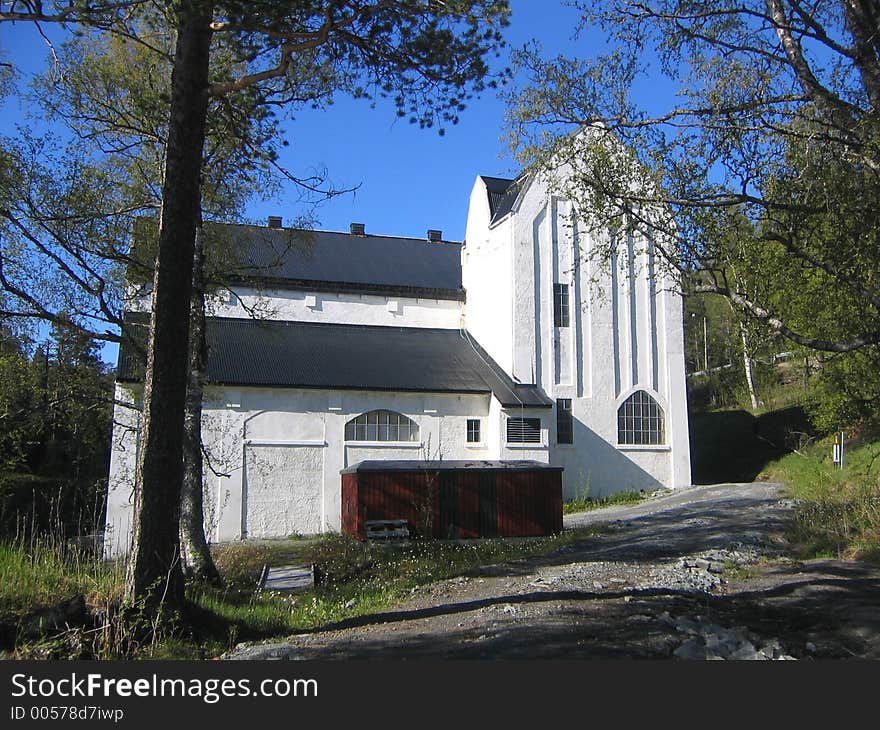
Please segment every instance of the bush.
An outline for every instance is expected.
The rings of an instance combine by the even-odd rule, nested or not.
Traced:
[[[89,484],[83,484],[71,479],[15,473],[0,474],[0,539],[32,541],[41,535],[50,535],[59,539],[98,532],[103,524],[106,482],[102,480]]]

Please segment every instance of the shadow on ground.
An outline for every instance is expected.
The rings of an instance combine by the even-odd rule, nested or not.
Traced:
[[[719,411],[690,414],[692,477],[695,484],[711,484],[729,482],[753,482],[767,465],[802,445],[804,441],[815,434],[802,407],[792,406],[756,416],[744,410]]]

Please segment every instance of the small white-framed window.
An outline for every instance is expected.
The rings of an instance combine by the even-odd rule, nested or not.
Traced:
[[[345,441],[386,442],[414,442],[419,440],[419,427],[415,422],[402,414],[388,410],[380,409],[361,414],[347,422],[345,428]]]
[[[618,443],[628,445],[661,445],[665,443],[664,416],[662,408],[647,392],[640,390],[635,392],[626,399],[618,410]]]
[[[570,322],[569,317],[569,288],[567,284],[561,283],[554,283],[554,326],[560,328],[569,327]]]
[[[541,443],[541,418],[534,418],[512,417],[507,419],[506,429],[507,443]]]
[[[467,443],[472,444],[477,444],[481,443],[481,419],[467,419]]]

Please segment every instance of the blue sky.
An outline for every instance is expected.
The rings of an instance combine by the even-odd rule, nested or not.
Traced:
[[[325,168],[336,187],[357,187],[356,192],[337,197],[322,204],[316,211],[318,229],[347,230],[351,222],[364,222],[368,233],[401,236],[423,237],[428,229],[441,229],[446,240],[464,239],[469,194],[477,175],[514,176],[518,169],[503,141],[505,104],[492,89],[479,98],[471,101],[457,125],[448,127],[444,136],[397,119],[393,106],[379,101],[373,109],[367,102],[341,98],[326,111],[305,111],[285,125],[285,135],[290,144],[280,162],[298,174]],[[573,40],[579,14],[560,0],[510,0],[512,22],[505,34],[510,50],[536,39],[549,57],[561,54],[588,56],[602,41],[597,31]],[[49,48],[31,24],[0,24],[0,57],[26,72],[42,71],[49,58]],[[253,201],[246,215],[261,222],[269,215],[281,215],[287,223],[303,212],[295,191],[289,190],[270,201]],[[0,103],[0,134],[14,131],[14,125],[35,123],[16,98]],[[115,361],[115,347],[103,353],[106,360]],[[507,57],[495,60],[499,66],[508,65]],[[56,37],[58,30],[47,26],[46,32]]]
[[[282,161],[296,171],[324,166],[337,187],[359,186],[356,192],[329,201],[318,208],[319,228],[346,231],[351,222],[364,222],[368,233],[421,237],[429,228],[442,230],[447,240],[464,239],[468,198],[477,174],[513,176],[518,171],[502,140],[505,106],[492,89],[478,99],[471,100],[458,125],[447,127],[445,135],[396,119],[392,105],[379,103],[374,110],[365,102],[342,98],[325,112],[304,113],[287,126],[291,149]],[[553,55],[577,47],[570,42],[579,14],[556,0],[512,0],[511,25],[505,34],[510,47],[516,48],[535,38]],[[297,210],[295,199],[252,205],[250,213],[259,220],[273,213],[287,219]]]
[[[422,237],[428,228],[441,229],[448,240],[461,240],[464,236],[468,197],[477,174],[512,176],[518,171],[502,140],[505,108],[495,91],[489,90],[479,99],[473,99],[456,126],[447,127],[445,136],[398,119],[392,106],[379,101],[374,109],[367,102],[341,98],[326,111],[305,111],[284,125],[289,145],[281,162],[297,174],[326,167],[331,181],[339,188],[358,187],[357,191],[325,202],[317,210],[317,228],[346,231],[351,221],[363,222],[370,233]],[[578,14],[557,0],[511,0],[512,18],[506,36],[510,48],[520,47],[532,39],[540,41],[549,55],[585,47],[585,42],[571,43]],[[30,24],[0,24],[0,53],[19,68],[34,71],[44,68],[49,53],[46,44]],[[293,190],[267,202],[254,201],[246,213],[258,221],[270,215],[279,215],[291,222],[302,210]],[[26,111],[12,99],[0,108],[0,135],[26,119]],[[500,58],[496,63],[505,65],[508,59]]]

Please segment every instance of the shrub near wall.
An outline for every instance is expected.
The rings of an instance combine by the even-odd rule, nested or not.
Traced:
[[[96,533],[103,523],[105,484],[103,480],[88,484],[79,483],[75,480],[29,474],[8,473],[0,475],[0,540],[30,540],[39,535],[50,535],[62,538]]]

